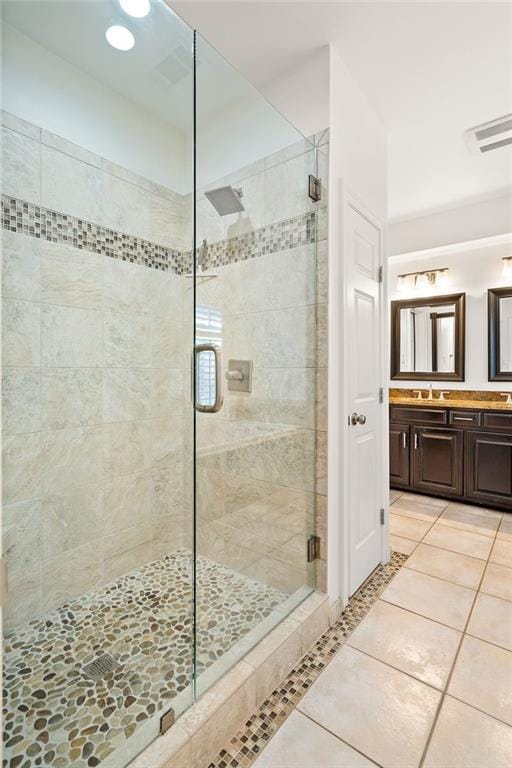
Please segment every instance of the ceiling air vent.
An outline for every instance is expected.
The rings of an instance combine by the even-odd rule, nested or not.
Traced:
[[[175,85],[191,73],[192,69],[191,53],[185,49],[183,45],[179,45],[170,55],[156,66],[156,70],[162,75],[171,83]]]
[[[466,131],[465,135],[469,146],[472,151],[478,153],[485,153],[508,145],[512,145],[512,114],[510,114],[481,125],[477,126]]]

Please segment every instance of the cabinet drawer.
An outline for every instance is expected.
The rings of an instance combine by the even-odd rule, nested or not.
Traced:
[[[448,422],[448,411],[445,409],[441,409],[430,407],[425,408],[406,406],[392,406],[390,408],[390,420],[394,422],[401,422],[410,424],[427,425],[446,425]]]
[[[509,431],[512,435],[512,412],[483,412],[483,427],[494,430],[502,430]]]
[[[481,413],[478,411],[473,411],[455,410],[449,412],[449,424],[459,428],[476,427],[480,426],[481,422]]]

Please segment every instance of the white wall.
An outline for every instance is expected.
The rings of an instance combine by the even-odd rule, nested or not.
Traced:
[[[345,355],[347,330],[344,313],[345,301],[345,280],[343,230],[343,215],[347,192],[358,199],[373,218],[385,222],[387,208],[386,131],[365,96],[352,79],[342,59],[342,52],[332,45],[330,51],[329,94],[330,109],[329,206],[329,315],[328,319],[329,379],[328,393],[329,413],[328,457],[328,591],[331,604],[339,598],[346,602],[348,594],[348,463],[346,455],[347,439],[346,415],[348,411],[346,379],[350,362]],[[387,462],[384,456],[383,478],[387,477]]]
[[[503,383],[488,381],[487,362],[487,289],[512,284],[511,278],[504,278],[502,274],[503,256],[512,255],[512,235],[509,235],[427,251],[389,258],[389,290],[390,300],[409,298],[410,296],[441,295],[460,292],[466,292],[466,378],[464,382],[449,382],[445,385],[440,382],[433,382],[436,388],[461,389],[506,390],[511,388]],[[446,283],[442,288],[423,293],[410,292],[406,293],[397,290],[397,275],[436,267],[449,267]],[[428,382],[408,381],[390,381],[390,386],[395,387],[415,388],[427,386]]]
[[[329,123],[329,47],[325,45],[292,70],[273,80],[261,88],[263,94],[306,136],[311,136],[325,129]]]
[[[181,193],[190,192],[191,162],[186,152],[185,137],[176,129],[41,46],[5,22],[2,26],[2,106],[5,110],[169,188]]]
[[[5,110],[160,184],[183,194],[191,192],[192,176],[192,131],[184,133],[124,96],[116,92],[39,44],[12,26],[2,23],[2,106]],[[257,91],[247,84],[241,91],[248,94],[205,118],[199,118],[197,124],[198,152],[197,183],[202,187],[299,141],[302,133],[289,122],[295,116],[287,113],[287,119]],[[296,98],[297,93],[308,93],[310,89],[302,82],[303,73],[299,71],[274,87],[277,94],[295,93],[293,104],[307,105],[306,113],[315,114],[307,98]],[[219,89],[229,87],[233,77],[232,69],[227,63],[217,62],[218,54],[212,55],[221,76],[225,66],[232,78],[218,82]],[[326,127],[328,117],[324,112],[321,116],[303,127],[319,126],[318,130]],[[316,69],[308,73],[310,80],[315,80]],[[322,81],[327,89],[328,78],[326,70]],[[199,85],[204,85],[199,69]]]
[[[352,78],[335,46],[331,46],[330,73],[330,118],[331,140],[331,172],[342,178],[345,185],[351,193],[360,199],[373,215],[384,221],[387,216],[387,143],[385,127],[366,97]]]
[[[509,190],[477,201],[466,201],[460,205],[433,211],[426,211],[423,215],[405,219],[390,221],[388,229],[389,253],[393,255],[480,239],[512,232],[512,191]]]
[[[207,119],[198,120],[197,129],[197,186],[201,188],[300,141],[302,137],[299,131],[294,127],[270,104],[256,90],[246,97],[235,102],[215,115],[209,115]]]

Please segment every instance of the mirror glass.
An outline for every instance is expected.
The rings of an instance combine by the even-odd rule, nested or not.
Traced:
[[[442,372],[453,373],[455,369],[455,304],[448,304],[444,306],[432,306],[426,305],[401,308],[400,313],[400,372]]]
[[[512,287],[488,289],[488,361],[489,381],[512,381]]]
[[[508,372],[512,371],[512,296],[500,297],[499,304],[499,331],[500,353],[499,357],[500,363],[500,370]]]
[[[391,379],[420,380],[463,381],[465,362],[465,293],[406,299],[391,302]]]

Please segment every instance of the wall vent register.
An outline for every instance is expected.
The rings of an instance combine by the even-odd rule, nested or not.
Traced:
[[[466,139],[469,147],[474,153],[486,153],[512,144],[512,114],[509,114],[493,120],[470,129],[465,132]]]

